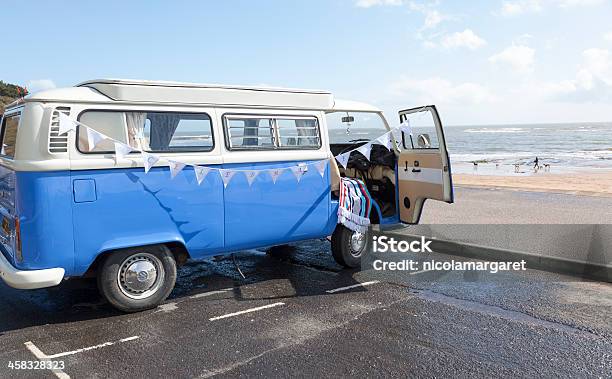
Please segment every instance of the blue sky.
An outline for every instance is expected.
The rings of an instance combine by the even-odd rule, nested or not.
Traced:
[[[226,1],[109,1],[99,2],[39,1],[13,2],[3,8],[2,24],[5,36],[5,47],[0,64],[0,80],[29,86],[31,90],[74,85],[88,79],[106,77],[236,84],[261,84],[277,86],[329,89],[339,97],[373,103],[384,109],[390,119],[395,120],[397,109],[431,103],[438,104],[446,124],[485,124],[589,121],[612,121],[612,0],[546,0],[436,1],[382,0]]]

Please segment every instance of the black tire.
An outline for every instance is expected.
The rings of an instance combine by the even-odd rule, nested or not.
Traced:
[[[161,303],[168,297],[174,288],[176,280],[177,266],[173,255],[167,247],[162,245],[155,245],[122,250],[111,253],[103,262],[97,275],[98,287],[103,297],[114,307],[123,312],[137,312],[157,307]],[[155,267],[155,280],[151,279],[153,270],[136,272],[136,268],[150,268]],[[148,281],[153,282],[148,290],[134,289],[135,286],[148,286]]]
[[[352,249],[351,238],[355,232],[342,225],[338,225],[332,235],[331,242],[331,246],[332,254],[337,263],[348,268],[356,268],[360,266],[362,258],[367,251],[368,244],[370,237],[370,233],[369,231],[364,234],[365,242],[359,251]]]

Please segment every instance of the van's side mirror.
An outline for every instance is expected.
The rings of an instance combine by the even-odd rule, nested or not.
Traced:
[[[428,149],[426,148],[431,148],[431,142],[429,134],[420,134],[417,138],[417,140],[419,148]]]

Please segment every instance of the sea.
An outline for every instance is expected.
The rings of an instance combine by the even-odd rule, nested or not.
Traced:
[[[518,164],[518,174],[529,175],[535,173],[534,161],[537,156],[541,167],[539,172],[563,173],[570,172],[589,172],[603,170],[612,170],[612,122],[605,123],[540,124],[528,125],[460,126],[445,127],[445,137],[454,173],[465,173],[491,175],[499,175],[516,174]]]

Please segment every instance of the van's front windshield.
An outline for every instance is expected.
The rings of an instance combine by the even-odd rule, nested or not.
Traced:
[[[365,142],[375,139],[387,132],[386,126],[383,118],[379,113],[371,112],[349,112],[340,111],[328,113],[326,117],[329,132],[330,144],[341,144]]]

